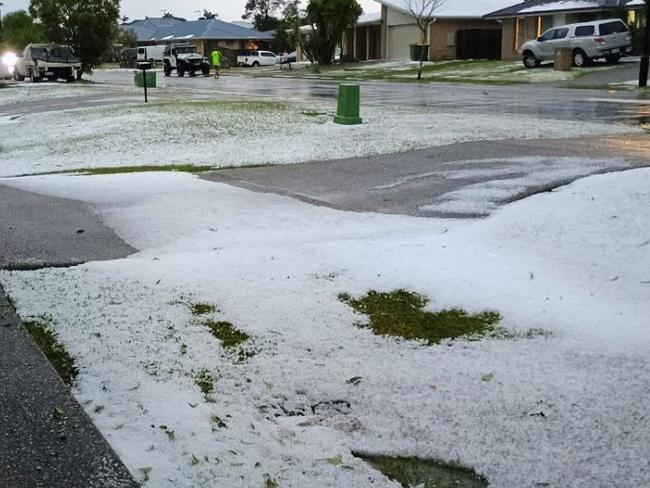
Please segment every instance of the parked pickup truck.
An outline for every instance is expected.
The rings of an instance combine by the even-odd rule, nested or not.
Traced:
[[[54,80],[63,79],[69,82],[80,79],[82,66],[80,60],[74,54],[71,48],[67,45],[49,44],[29,44],[25,49],[21,57],[16,64],[14,72],[14,77],[17,81],[21,81],[28,77],[33,82],[38,82],[44,79]]]
[[[242,66],[254,67],[274,65],[279,62],[279,58],[274,53],[267,51],[251,51],[245,54],[237,56],[237,65]]]

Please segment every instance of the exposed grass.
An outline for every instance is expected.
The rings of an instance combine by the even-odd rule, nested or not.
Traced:
[[[35,320],[23,322],[25,326],[38,346],[40,348],[56,370],[66,385],[72,386],[78,374],[78,370],[75,365],[73,359],[64,347],[59,341],[56,333],[47,323]]]
[[[128,111],[157,111],[164,108],[165,113],[180,111],[196,110],[197,108],[205,110],[215,110],[220,109],[232,111],[253,112],[257,113],[264,112],[278,112],[287,110],[288,106],[286,102],[258,100],[256,101],[234,100],[198,100],[190,101],[184,100],[182,103],[177,101],[165,101],[134,105],[129,107]]]
[[[433,460],[420,459],[415,457],[398,457],[366,455],[358,453],[353,453],[354,456],[362,459],[393,481],[400,483],[403,488],[484,488],[490,485],[488,481],[471,469],[461,466]]]
[[[192,315],[196,316],[200,316],[213,313],[218,312],[218,308],[216,306],[209,303],[201,302],[195,302],[197,303],[192,303],[188,306]]]
[[[129,166],[115,167],[81,168],[44,172],[20,174],[12,177],[41,176],[63,174],[75,174],[91,176],[94,175],[105,175],[131,173],[150,172],[183,172],[197,174],[214,171],[237,169],[262,168],[275,165],[267,162],[262,164],[235,165],[221,166],[219,167],[188,164],[154,165]]]
[[[176,164],[174,165],[129,166],[117,167],[85,168],[54,172],[50,174],[63,173],[81,173],[89,175],[104,175],[128,173],[151,172],[176,172],[199,173],[211,170],[215,168],[211,166],[199,166],[191,164]]]
[[[198,371],[194,377],[194,381],[201,391],[206,396],[210,394],[214,391],[214,387],[215,379],[208,370],[204,369]]]
[[[497,323],[502,319],[498,312],[486,311],[476,314],[470,314],[461,309],[449,309],[436,312],[431,312],[424,310],[429,300],[418,294],[402,289],[388,292],[369,291],[364,297],[354,298],[345,293],[339,295],[339,299],[353,308],[359,313],[367,315],[369,319],[369,324],[358,324],[359,326],[370,328],[375,334],[385,336],[395,336],[410,340],[426,340],[430,345],[437,344],[444,340],[463,337],[470,338],[477,338],[500,331]]]
[[[246,333],[236,328],[231,322],[224,321],[207,320],[201,323],[208,328],[214,337],[219,340],[224,348],[233,348],[240,345],[251,338],[247,333]]]

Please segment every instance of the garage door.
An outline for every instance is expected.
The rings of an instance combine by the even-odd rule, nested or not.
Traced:
[[[419,31],[416,26],[412,25],[389,26],[388,43],[388,59],[408,59],[410,56],[410,50],[409,46],[418,42],[420,35]]]

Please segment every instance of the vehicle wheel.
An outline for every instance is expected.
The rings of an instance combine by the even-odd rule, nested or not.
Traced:
[[[15,69],[14,74],[14,79],[16,82],[20,82],[24,81],[25,77],[20,74],[17,69]]]
[[[185,71],[183,69],[179,68],[177,70],[179,78],[180,77],[184,77],[185,75]]]
[[[589,63],[589,59],[584,52],[580,49],[576,49],[573,53],[573,65],[576,67],[584,67]]]
[[[171,76],[171,72],[172,72],[171,66],[167,63],[165,63],[164,66],[164,76],[167,77]]]
[[[609,64],[613,64],[618,63],[621,58],[621,55],[617,54],[618,55],[614,55],[606,56],[606,62]]]
[[[30,79],[32,83],[37,83],[41,81],[40,77],[36,77],[35,74],[36,73],[32,70],[30,70]]]
[[[523,63],[526,68],[530,69],[538,67],[540,63],[539,59],[530,51],[526,51],[523,56]]]
[[[252,63],[252,67],[259,67],[260,65],[261,64],[257,61],[256,61]]]
[[[196,73],[193,69],[191,70],[190,71],[190,77],[196,77]]]
[[[68,76],[66,79],[66,83],[74,83],[76,81],[76,77],[74,76]]]

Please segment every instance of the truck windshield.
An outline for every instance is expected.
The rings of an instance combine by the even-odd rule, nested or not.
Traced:
[[[76,58],[72,50],[69,46],[64,46],[55,45],[47,47],[31,47],[31,55],[32,59],[53,62],[78,62],[78,58]]]

